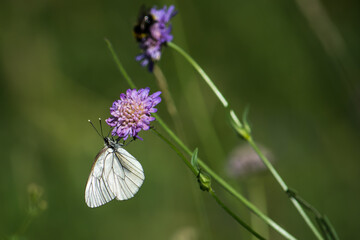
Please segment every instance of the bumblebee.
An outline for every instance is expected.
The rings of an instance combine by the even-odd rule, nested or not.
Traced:
[[[142,7],[139,15],[137,23],[134,27],[133,29],[133,33],[135,37],[138,42],[141,42],[141,40],[148,37],[149,36],[151,36],[150,29],[152,25],[156,22],[155,18],[150,12],[150,10],[148,10],[143,7]]]

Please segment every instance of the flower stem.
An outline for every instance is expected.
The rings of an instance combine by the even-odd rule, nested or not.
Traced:
[[[267,200],[263,178],[254,178],[249,180],[247,184],[248,198],[248,199],[261,209],[264,213],[265,214],[267,214]],[[251,222],[251,226],[256,229],[257,229],[262,233],[265,238],[269,238],[269,226],[268,226],[264,223],[259,221],[259,219],[253,214],[250,215]]]
[[[195,138],[195,134],[199,141],[198,146],[207,146],[202,148],[203,156],[206,157],[208,163],[214,168],[222,167],[223,163],[221,160],[226,159],[226,155],[222,144],[218,136],[220,134],[213,128],[211,115],[215,106],[209,108],[208,103],[201,90],[202,86],[201,87],[202,82],[195,80],[197,72],[193,72],[192,66],[184,66],[183,58],[180,54],[176,56],[173,56],[174,66],[175,66],[174,71],[177,77],[179,85],[183,92],[182,96],[187,104],[188,113],[192,116],[191,120],[195,131],[193,135]],[[177,39],[182,42],[182,47],[185,52],[188,44],[188,39],[185,32],[184,21],[184,15],[180,14],[176,16],[177,21],[176,25],[176,29],[173,29]],[[180,4],[181,0],[174,0],[175,5]],[[197,104],[193,104],[195,100]],[[188,74],[192,72],[194,74]]]
[[[252,147],[256,152],[270,171],[279,184],[282,188],[284,192],[286,192],[290,189],[288,187],[281,177],[266,157],[260,150],[252,138],[249,138],[247,141]],[[323,238],[319,231],[318,230],[307,215],[300,204],[299,203],[295,198],[291,197],[290,199],[293,204],[298,211],[299,213],[318,239],[322,240]]]
[[[227,101],[220,92],[215,85],[208,76],[198,64],[183,50],[175,44],[171,42],[167,42],[168,46],[171,47],[177,51],[185,57],[193,66],[199,73],[203,78],[205,81],[217,96],[225,108],[229,107],[228,106],[228,102]]]
[[[172,42],[168,42],[168,46],[179,52],[185,59],[189,61],[189,62],[203,78],[218,98],[224,107],[226,108],[230,107],[228,102],[210,78],[194,59],[178,46]],[[241,123],[235,113],[231,108],[230,110],[230,114],[232,118],[237,124],[241,125]]]
[[[279,233],[287,239],[292,240],[296,240],[296,238],[294,237],[271,219],[264,214],[244,197],[239,193],[224,180],[219,176],[209,167],[199,159],[198,160],[199,165],[213,178],[227,191],[241,202],[250,210],[270,226]],[[192,153],[190,150],[170,129],[156,113],[151,114],[156,118],[157,121],[164,129],[169,135],[180,147],[184,151],[192,157]],[[112,45],[109,40],[105,39],[105,40],[114,59],[120,72],[128,83],[132,88],[136,88],[136,85],[132,81],[128,74],[126,72],[113,49]]]
[[[152,131],[159,137],[169,145],[183,161],[187,166],[193,173],[196,177],[198,174],[198,170],[194,168],[191,164],[185,157],[177,147],[173,144],[166,138],[156,130],[153,128],[152,127]]]
[[[256,237],[256,238],[261,239],[266,239],[263,237],[252,229],[251,227],[244,222],[228,208],[218,197],[212,189],[209,192],[210,194],[223,209],[230,215],[239,223]]]
[[[176,131],[183,140],[185,139],[185,135],[184,133],[182,124],[180,119],[179,114],[173,99],[169,90],[168,87],[167,81],[161,69],[158,65],[155,65],[153,71],[155,77],[157,81],[157,83],[164,97],[166,103],[167,109],[170,115],[175,126]]]
[[[200,159],[198,159],[198,162],[201,167],[202,168],[226,190],[232,195],[239,200],[250,210],[275,230],[285,237],[286,239],[290,239],[294,240],[297,239],[290,234],[271,219],[264,214],[250,202],[232,187],[223,179],[219,176],[209,167]],[[153,114],[157,121],[164,129],[170,136],[190,157],[192,153],[188,147],[184,145],[184,144],[167,126],[163,121],[157,114]]]
[[[251,233],[259,239],[265,239],[243,221],[233,212],[220,200],[212,189],[211,190],[210,188],[209,193],[224,210],[231,216],[241,225]],[[193,173],[196,176],[198,176],[199,172],[198,170],[194,168],[191,164],[175,145],[171,143],[171,142],[155,129],[152,129],[153,132],[170,146],[183,161]]]
[[[136,88],[136,86],[130,77],[127,73],[117,56],[110,41],[106,38],[104,39],[108,47],[115,62],[118,68],[118,69],[125,79],[131,88]]]
[[[287,191],[288,189],[287,185],[285,183],[281,177],[274,168],[270,162],[266,157],[261,151],[256,144],[252,138],[250,138],[249,137],[248,142],[258,155],[262,160],[266,166],[270,171],[279,184],[283,190],[283,191]]]
[[[213,91],[225,108],[229,107],[228,101],[224,97],[212,81],[199,65],[198,65],[194,59],[178,46],[170,41],[168,45],[181,54],[198,72]],[[242,135],[246,141],[250,144],[257,153],[264,163],[268,168],[283,190],[287,192],[288,188],[287,186],[280,176],[269,161],[267,159],[261,152],[256,145],[248,131],[243,132],[248,134]],[[303,218],[306,223],[313,232],[317,239],[323,240],[323,238],[317,229],[306,214],[301,206],[295,198],[289,198],[299,213]],[[237,125],[239,129],[243,127],[241,123],[233,110],[229,109],[231,118]]]

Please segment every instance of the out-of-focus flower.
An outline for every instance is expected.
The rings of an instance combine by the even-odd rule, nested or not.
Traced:
[[[199,234],[196,228],[195,228],[191,226],[185,226],[187,227],[183,227],[177,230],[170,239],[173,240],[195,240],[199,239]]]
[[[43,201],[43,193],[44,191],[42,187],[34,183],[33,183],[28,186],[29,206],[29,213],[31,216],[35,216],[41,212],[47,209],[47,203],[44,199]]]
[[[254,174],[263,172],[267,170],[267,169],[263,162],[253,149],[249,145],[244,146],[242,145],[235,148],[230,154],[226,168],[228,175],[235,178],[240,177],[247,177]],[[265,156],[272,162],[273,157],[269,150],[265,148],[260,146],[260,149]]]
[[[115,101],[110,109],[111,117],[106,119],[106,123],[110,126],[115,128],[112,131],[112,135],[115,136],[116,135],[125,140],[130,136],[134,138],[143,139],[138,136],[138,133],[142,130],[149,130],[150,126],[150,122],[155,120],[155,118],[151,116],[151,113],[157,112],[156,105],[161,102],[160,91],[156,92],[149,96],[150,88],[146,87],[148,88],[138,90],[134,89],[127,89],[126,94],[122,93],[120,95],[120,99]]]
[[[176,15],[175,7],[172,5],[167,8],[165,5],[162,9],[157,9],[155,6],[148,11],[144,11],[140,14],[138,22],[135,26],[133,31],[136,39],[139,43],[142,53],[136,56],[136,61],[139,61],[143,67],[148,66],[149,71],[152,72],[154,66],[154,62],[159,61],[161,57],[161,53],[162,47],[166,45],[166,43],[172,41],[173,37],[171,34],[171,24],[169,24],[170,19]]]

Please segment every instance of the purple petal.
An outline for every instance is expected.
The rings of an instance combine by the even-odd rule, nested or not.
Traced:
[[[164,17],[164,21],[168,22],[168,20],[169,22],[171,18],[176,15],[177,12],[173,10],[175,10],[175,9],[174,5],[171,5],[167,10]]]
[[[140,54],[136,56],[135,59],[136,61],[140,61],[146,57],[146,55],[144,54]]]
[[[126,95],[123,93],[120,94],[120,99],[124,101],[126,99]],[[120,101],[119,100],[119,102],[120,102]]]
[[[158,91],[149,96],[152,98],[155,98],[159,96],[162,92],[160,91]]]
[[[144,59],[141,63],[142,66],[144,67],[148,65],[150,61],[149,59]]]
[[[140,140],[143,141],[143,138],[142,138],[137,135],[135,137]]]
[[[147,98],[150,91],[150,88],[148,87],[144,89],[142,89],[144,90],[140,92],[139,90],[139,96],[141,100],[143,100]]]
[[[154,106],[161,102],[161,98],[160,97],[156,97],[153,101],[153,106]]]

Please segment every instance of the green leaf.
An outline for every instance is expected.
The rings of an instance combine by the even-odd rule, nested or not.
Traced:
[[[198,148],[196,148],[193,153],[191,159],[191,164],[195,169],[199,170],[198,161]]]
[[[249,126],[248,119],[248,115],[250,107],[248,106],[247,106],[244,111],[243,114],[243,122],[244,126],[248,133],[252,132],[251,131],[250,124]]]
[[[230,123],[233,128],[238,135],[240,137],[246,140],[248,140],[250,137],[251,139],[250,130],[250,129],[248,125],[243,125],[237,117],[235,113],[231,108],[228,112],[228,116],[229,116]]]

